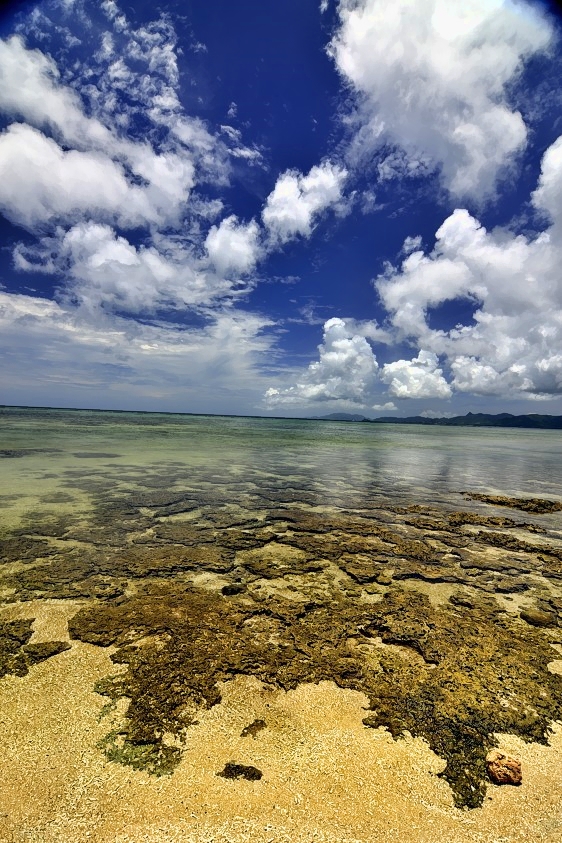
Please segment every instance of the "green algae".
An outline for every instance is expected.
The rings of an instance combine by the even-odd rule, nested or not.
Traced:
[[[137,770],[143,770],[157,776],[171,775],[181,759],[181,750],[175,747],[164,745],[160,742],[129,741],[125,732],[118,730],[112,730],[98,743],[98,747],[104,752],[107,760],[123,764]]]

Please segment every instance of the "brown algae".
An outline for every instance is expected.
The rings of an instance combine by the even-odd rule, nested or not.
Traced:
[[[69,487],[90,484],[94,507],[79,516],[39,517],[2,536],[0,582],[5,602],[38,599],[82,599],[88,602],[68,624],[73,638],[100,646],[117,646],[111,658],[121,671],[99,683],[96,690],[114,702],[129,701],[124,718],[99,745],[109,759],[159,775],[173,772],[189,744],[189,728],[201,710],[220,703],[220,683],[239,676],[252,676],[269,686],[290,690],[303,683],[335,682],[340,688],[363,692],[370,702],[364,725],[387,728],[395,738],[406,732],[424,739],[447,764],[443,772],[458,806],[482,805],[487,781],[485,760],[497,733],[510,733],[528,741],[547,742],[551,724],[562,717],[562,677],[547,669],[554,655],[550,642],[562,640],[562,544],[546,519],[562,507],[551,501],[518,499],[526,520],[435,506],[401,506],[365,495],[360,509],[312,509],[313,495],[282,481],[261,493],[251,482],[239,483],[239,504],[232,506],[232,489],[207,484],[198,491],[178,487],[163,473],[146,478],[147,491],[100,493],[95,478],[69,477]],[[33,664],[68,647],[64,642],[31,643],[32,621],[0,623],[0,673],[25,674]],[[453,590],[449,603],[436,606],[415,588],[420,582],[426,590],[441,584]],[[523,610],[504,611],[494,596],[528,594]],[[503,505],[496,496],[468,495],[478,505]],[[533,533],[532,543],[512,534],[518,530]],[[245,736],[256,737],[262,725],[250,724]],[[196,586],[204,574],[206,587]]]

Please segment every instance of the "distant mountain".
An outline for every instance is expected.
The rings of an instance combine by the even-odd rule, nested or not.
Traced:
[[[562,416],[543,415],[539,414],[513,415],[509,413],[491,414],[469,412],[465,415],[448,418],[428,418],[421,416],[416,416],[403,418],[397,417],[380,417],[370,420],[374,423],[399,424],[411,424],[453,426],[490,427],[546,429],[562,429]]]

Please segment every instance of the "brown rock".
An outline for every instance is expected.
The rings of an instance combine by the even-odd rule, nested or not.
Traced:
[[[486,764],[488,775],[492,782],[499,785],[503,784],[520,785],[522,781],[521,765],[520,761],[497,750],[491,750],[486,757]]]
[[[556,614],[552,612],[544,611],[540,609],[536,609],[528,608],[530,609],[525,609],[520,612],[520,617],[529,624],[536,627],[551,627],[556,626]]]

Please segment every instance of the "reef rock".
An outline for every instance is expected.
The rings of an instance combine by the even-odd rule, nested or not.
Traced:
[[[522,781],[521,762],[516,759],[497,750],[491,750],[486,757],[486,766],[488,775],[492,782],[499,785],[503,784],[520,785]]]
[[[520,612],[520,617],[529,624],[536,627],[551,627],[556,626],[556,614],[553,612],[544,611],[540,609],[536,609],[528,608]]]

